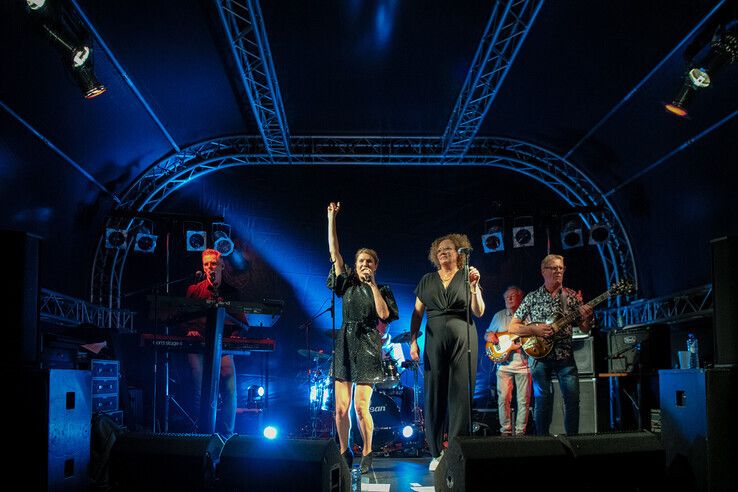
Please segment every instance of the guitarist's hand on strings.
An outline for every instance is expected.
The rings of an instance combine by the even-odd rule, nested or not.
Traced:
[[[546,324],[534,324],[529,326],[531,330],[535,336],[541,336],[548,337],[553,334],[553,330],[551,326]]]

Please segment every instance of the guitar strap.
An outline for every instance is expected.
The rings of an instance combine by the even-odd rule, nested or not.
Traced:
[[[561,310],[563,315],[565,316],[567,315],[569,310],[568,307],[568,295],[566,290],[562,285],[561,290],[560,300],[561,302]]]

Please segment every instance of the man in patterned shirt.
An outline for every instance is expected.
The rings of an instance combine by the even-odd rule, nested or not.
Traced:
[[[582,303],[576,292],[563,286],[564,260],[561,255],[548,255],[542,260],[541,271],[544,281],[543,286],[527,295],[517,309],[509,327],[509,332],[527,336],[552,337],[553,347],[549,354],[539,359],[533,360],[530,364],[535,402],[534,409],[534,419],[537,435],[548,435],[552,417],[553,403],[552,378],[558,378],[564,404],[564,426],[567,435],[577,434],[579,426],[579,389],[578,372],[573,358],[572,343],[572,324],[562,327],[555,334],[550,324],[557,318],[577,310],[579,314],[579,329],[584,332],[590,331],[593,312],[590,307]]]

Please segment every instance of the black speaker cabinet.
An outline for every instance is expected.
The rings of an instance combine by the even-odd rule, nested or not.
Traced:
[[[338,446],[334,440],[281,439],[267,440],[263,438],[240,436],[234,436],[225,443],[217,469],[218,489],[224,491],[262,491],[266,492],[295,491],[348,492],[350,488],[350,473],[340,454]]]
[[[658,437],[648,432],[641,432],[567,436],[559,436],[562,443],[570,449],[576,461],[576,473],[574,490],[635,491],[649,491],[664,490],[663,482],[664,476],[664,450]]]
[[[716,365],[738,364],[738,237],[726,237],[711,241],[713,290],[714,308],[714,327],[715,361]]]
[[[545,480],[552,480],[552,490],[558,488],[554,485],[564,477],[572,477],[573,459],[555,437],[532,436],[524,437],[456,437],[451,440],[443,458],[440,462],[434,476],[436,491],[475,491],[494,490],[502,484],[533,484],[529,480],[533,480],[537,484],[543,484]],[[567,478],[567,486],[572,482]]]
[[[666,369],[671,367],[670,341],[670,331],[668,325],[662,324],[655,324],[612,330],[608,334],[608,369],[610,373],[625,373],[638,372],[639,364],[644,371],[660,369]]]
[[[732,457],[738,456],[738,445],[734,437],[738,432],[736,417],[738,413],[738,398],[736,391],[738,384],[738,367],[711,369],[667,370],[659,371],[661,411],[661,439],[666,451],[668,489],[674,490],[723,491],[734,490],[738,479],[738,473]]]
[[[6,352],[1,363],[3,367],[34,366],[40,359],[40,338],[38,334],[39,294],[38,276],[39,262],[40,238],[26,233],[13,231],[0,231],[0,257],[6,259],[4,271],[8,279],[12,279],[14,287],[3,291],[5,327],[4,331]]]
[[[591,378],[583,377],[579,379],[580,394],[579,413],[579,433],[597,433],[597,399],[596,378]],[[549,429],[549,434],[565,434],[563,412],[564,414],[563,401],[558,380],[553,380],[554,400],[551,425]]]
[[[91,380],[89,371],[58,369],[42,370],[16,369],[5,371],[4,375],[10,388],[10,394],[0,406],[0,417],[11,438],[5,442],[18,444],[6,450],[8,477],[12,476],[18,490],[40,490],[71,491],[86,490],[88,483],[88,467],[90,458]]]
[[[149,490],[205,490],[213,487],[215,480],[215,466],[220,456],[223,446],[223,441],[218,435],[129,433],[118,437],[111,451],[109,464],[110,474],[110,482],[114,490],[126,491]]]

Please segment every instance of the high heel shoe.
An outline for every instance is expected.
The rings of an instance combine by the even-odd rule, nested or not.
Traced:
[[[369,473],[368,472],[371,467],[373,459],[373,455],[371,452],[370,454],[362,456],[360,467],[362,475],[363,474]]]
[[[342,456],[348,467],[351,470],[352,466],[354,455],[350,448],[347,448],[342,454]]]

